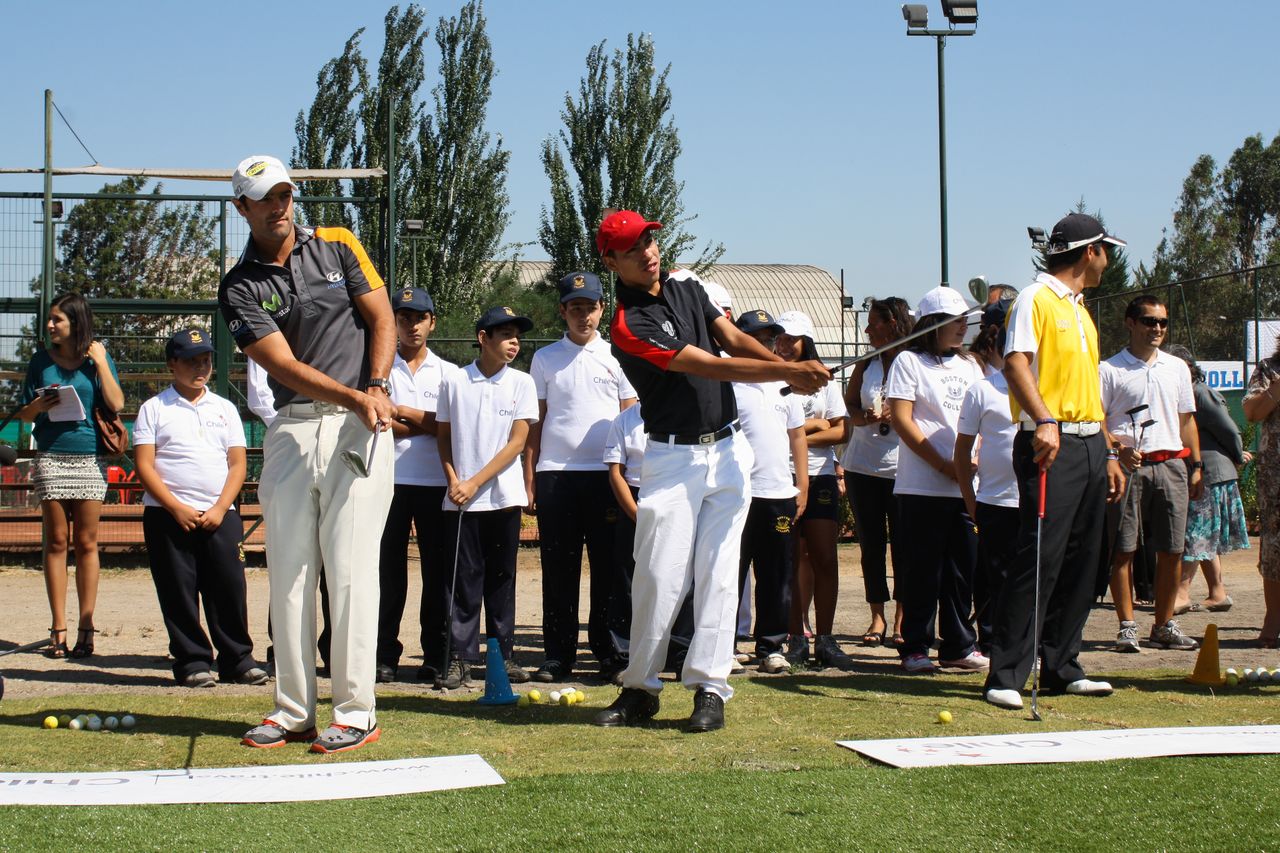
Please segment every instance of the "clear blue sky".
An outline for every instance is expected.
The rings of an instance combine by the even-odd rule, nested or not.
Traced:
[[[485,8],[498,69],[488,123],[510,150],[511,241],[532,241],[548,186],[537,156],[541,140],[557,131],[563,94],[578,85],[588,47],[602,39],[620,46],[629,32],[652,32],[660,63],[670,63],[675,117],[685,149],[679,165],[694,234],[724,242],[727,262],[813,264],[846,276],[848,293],[917,297],[938,281],[936,74],[934,40],[907,37],[897,0],[829,0],[788,4],[759,0],[653,0],[639,4],[490,0]],[[1280,22],[1278,2],[981,0],[978,34],[949,41],[947,51],[951,280],[961,284],[976,274],[1021,285],[1031,277],[1027,224],[1049,226],[1081,198],[1104,213],[1112,230],[1130,242],[1131,260],[1150,260],[1192,161],[1204,152],[1223,162],[1247,134],[1280,132],[1280,96],[1270,58]],[[11,3],[5,14],[0,166],[39,166],[42,156],[42,93],[46,87],[102,164],[124,166],[228,168],[248,153],[290,153],[295,115],[313,98],[315,74],[357,27],[367,26],[366,53],[375,64],[385,6],[375,3],[94,3]],[[55,127],[55,164],[80,166],[89,160],[60,122]],[[39,177],[0,176],[0,190],[38,190]],[[95,190],[102,181],[69,177],[55,182],[59,191]],[[426,5],[430,21],[458,10],[453,1]],[[170,189],[213,193],[215,185],[173,185]],[[935,26],[943,21],[939,1],[928,3]]]

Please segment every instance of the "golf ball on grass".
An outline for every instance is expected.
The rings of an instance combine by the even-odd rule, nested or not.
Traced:
[[[84,722],[78,717],[70,720],[68,724],[68,728],[75,730],[81,730],[84,726]]]
[[[1238,685],[1239,681],[1239,675],[1233,670],[1229,670],[1225,677],[1225,682],[1227,686],[1234,687]]]
[[[116,730],[119,726],[119,720],[114,716],[107,716],[103,722],[103,725],[105,729],[112,731]]]
[[[1259,669],[1256,673],[1257,681],[1260,683],[1271,683],[1273,679],[1273,674],[1264,667]]]
[[[542,698],[540,691],[537,689],[531,689],[527,695],[530,702],[533,703],[539,703]]]
[[[64,727],[68,726],[71,720],[71,715],[64,713],[58,716],[59,724]]]
[[[1245,681],[1250,682],[1255,682],[1257,679],[1257,675],[1255,671],[1251,668],[1246,668],[1243,673]]]
[[[96,716],[91,716],[88,721],[88,729],[91,731],[101,731],[103,723],[101,719]]]
[[[549,695],[549,701],[554,704],[559,703],[562,695],[560,691],[552,691]]]
[[[136,724],[136,718],[132,715],[126,714],[120,718],[120,725],[122,729],[129,730],[133,729]]]
[[[953,717],[950,711],[946,710],[941,710],[938,714],[937,718],[939,723],[944,724],[949,724],[953,721]]]
[[[57,716],[49,715],[44,718],[42,722],[43,729],[57,729],[59,722]]]

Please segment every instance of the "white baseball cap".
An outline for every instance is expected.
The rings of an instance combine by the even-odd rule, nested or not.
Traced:
[[[233,194],[236,198],[243,196],[259,202],[272,188],[281,183],[286,183],[296,191],[298,187],[291,179],[283,163],[277,158],[267,155],[253,155],[242,160],[237,166],[232,176]]]
[[[718,283],[711,281],[700,281],[701,284],[709,300],[714,305],[722,310],[727,312],[732,311],[732,300],[731,295],[727,289]]]
[[[916,309],[916,317],[921,318],[941,314],[941,315],[958,316],[968,313],[970,309],[964,299],[956,289],[944,286],[938,286],[928,292],[923,296]]]
[[[799,310],[786,311],[777,317],[777,323],[782,326],[784,333],[793,337],[809,337],[812,341],[815,337],[814,328],[812,322],[808,316]]]

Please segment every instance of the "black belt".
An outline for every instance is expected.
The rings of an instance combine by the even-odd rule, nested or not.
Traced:
[[[657,432],[648,433],[649,440],[654,442],[679,445],[706,445],[715,443],[730,436],[741,428],[739,421],[735,421],[715,432],[699,434],[680,434],[674,435]]]

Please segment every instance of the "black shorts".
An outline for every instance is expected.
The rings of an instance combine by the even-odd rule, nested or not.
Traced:
[[[839,517],[839,503],[840,497],[837,476],[833,474],[827,475],[811,476],[809,480],[808,500],[802,521],[815,520],[826,520],[837,521]]]

